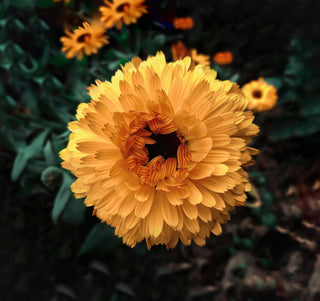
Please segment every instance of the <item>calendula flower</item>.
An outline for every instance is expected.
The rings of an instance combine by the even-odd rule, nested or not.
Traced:
[[[140,18],[143,14],[147,13],[147,7],[143,4],[146,0],[114,0],[112,2],[105,0],[106,7],[101,5],[100,10],[102,14],[101,21],[103,21],[107,28],[112,28],[115,24],[117,29],[121,29],[124,22],[127,26],[132,23],[136,23],[138,18]]]
[[[66,30],[67,37],[61,37],[60,39],[63,45],[62,51],[66,53],[66,57],[71,59],[77,55],[78,60],[81,60],[83,56],[83,51],[86,55],[90,55],[97,52],[99,48],[103,47],[104,44],[108,44],[108,36],[104,35],[106,29],[104,25],[96,22],[90,25],[86,22],[84,22],[82,27],[79,26],[78,29],[74,30],[72,33]]]
[[[244,111],[247,105],[247,100],[236,84],[226,81],[216,80],[216,72],[203,65],[192,66],[190,57],[171,63],[167,63],[164,54],[160,52],[154,57],[149,57],[145,62],[136,57],[115,73],[111,80],[103,82],[98,81],[88,89],[92,99],[89,104],[83,103],[79,105],[76,116],[77,120],[68,124],[71,131],[68,146],[60,152],[63,167],[70,170],[77,178],[71,188],[77,198],[85,197],[85,205],[94,207],[94,213],[103,221],[115,228],[115,234],[123,238],[123,242],[131,247],[145,239],[148,247],[159,244],[164,244],[169,248],[175,247],[179,239],[187,246],[193,241],[202,246],[211,233],[218,235],[222,232],[221,225],[229,220],[229,211],[245,202],[246,198],[245,191],[250,190],[248,175],[242,167],[252,163],[251,155],[256,154],[256,150],[246,146],[258,132],[258,127],[252,123],[254,117],[252,111]]]
[[[175,18],[173,22],[174,28],[176,29],[187,30],[193,28],[194,24],[193,18],[191,17],[187,17],[183,18]]]
[[[186,48],[184,44],[179,40],[176,44],[172,44],[171,48],[173,60],[176,61],[184,58],[187,56],[191,56],[191,58],[194,64],[197,64],[210,65],[210,57],[207,55],[202,54],[198,54],[196,49],[190,48]]]
[[[249,100],[248,105],[248,109],[259,112],[260,111],[264,111],[272,109],[276,105],[278,96],[277,95],[277,90],[273,85],[267,84],[261,76],[257,81],[252,81],[244,85],[241,90],[246,96]]]
[[[227,65],[232,63],[233,59],[233,54],[231,52],[227,51],[225,52],[220,52],[216,53],[213,57],[213,61],[217,64],[222,65]]]

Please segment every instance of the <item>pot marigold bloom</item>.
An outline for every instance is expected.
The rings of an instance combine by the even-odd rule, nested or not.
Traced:
[[[86,22],[84,22],[82,27],[79,26],[77,30],[76,28],[73,33],[66,30],[67,37],[61,37],[60,40],[63,44],[62,51],[66,53],[66,58],[73,58],[77,55],[78,60],[81,60],[83,56],[83,51],[86,55],[90,55],[97,52],[99,48],[103,47],[103,45],[109,43],[108,36],[104,35],[106,29],[103,24],[98,23],[94,23],[90,25]]]
[[[142,3],[146,0],[115,0],[112,2],[105,0],[106,6],[101,6],[100,9],[102,15],[101,19],[105,24],[107,28],[111,28],[116,24],[116,28],[120,30],[122,27],[123,22],[127,25],[132,23],[136,23],[138,18],[140,18],[143,14],[147,13],[147,7]]]
[[[207,55],[202,54],[198,54],[196,49],[190,49],[186,48],[184,44],[179,40],[176,44],[172,44],[171,48],[173,60],[176,61],[185,58],[186,56],[190,56],[193,62],[193,63],[197,64],[210,65],[210,57]]]
[[[115,234],[123,238],[123,242],[131,247],[145,239],[149,250],[152,245],[164,244],[169,248],[175,247],[179,239],[187,246],[193,241],[199,245],[204,245],[207,237],[212,233],[218,236],[222,231],[221,225],[229,220],[229,211],[246,201],[245,191],[250,190],[248,175],[242,167],[252,163],[251,156],[257,153],[255,149],[246,146],[258,132],[258,127],[252,123],[254,117],[252,111],[244,111],[247,105],[247,99],[235,84],[228,81],[216,80],[216,72],[203,65],[192,66],[190,57],[171,63],[166,63],[164,54],[160,52],[154,57],[149,57],[145,62],[136,57],[115,73],[110,81],[98,82],[87,89],[92,99],[90,103],[83,103],[79,105],[76,116],[77,120],[68,124],[71,132],[67,147],[60,152],[63,167],[70,170],[78,178],[71,186],[76,198],[85,197],[85,205],[94,207],[94,213],[103,221],[115,228]]]
[[[246,96],[249,100],[248,105],[248,109],[259,112],[260,111],[264,111],[272,109],[276,105],[278,96],[277,95],[277,91],[275,87],[265,82],[263,78],[260,77],[257,81],[252,81],[244,85],[241,90]]]
[[[173,22],[174,28],[176,29],[187,30],[193,28],[194,24],[193,18],[191,17],[187,17],[183,18],[175,18]]]
[[[233,54],[231,52],[227,51],[225,52],[220,52],[216,53],[213,57],[213,61],[217,64],[222,65],[227,65],[232,63],[233,59]]]

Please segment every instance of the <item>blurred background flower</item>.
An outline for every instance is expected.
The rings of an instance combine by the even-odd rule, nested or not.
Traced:
[[[274,86],[266,83],[262,78],[257,79],[259,80],[249,82],[243,86],[241,90],[246,96],[249,100],[248,105],[248,109],[259,112],[260,111],[266,111],[272,109],[276,105],[278,96],[277,95],[277,91]]]
[[[225,52],[219,52],[214,55],[213,58],[214,63],[218,64],[219,65],[226,65],[231,64],[233,60],[233,56],[231,52],[227,51]]]
[[[92,24],[85,22],[83,23],[83,27],[79,27],[73,32],[66,31],[67,37],[61,37],[60,40],[63,44],[62,51],[66,53],[66,58],[72,58],[77,55],[78,60],[81,60],[83,57],[83,53],[89,55],[97,53],[98,49],[109,43],[108,40],[108,36],[104,35],[106,29],[102,23],[101,24],[96,21]]]
[[[105,6],[102,6],[98,9],[102,12],[101,21],[104,22],[107,28],[111,28],[115,25],[117,29],[121,29],[123,23],[127,25],[132,23],[136,23],[138,18],[140,18],[143,14],[147,13],[147,7],[143,4],[146,0],[114,0],[112,2],[105,0]]]

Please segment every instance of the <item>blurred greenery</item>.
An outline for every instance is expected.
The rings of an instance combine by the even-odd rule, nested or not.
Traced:
[[[60,37],[64,35],[64,28],[74,28],[98,13],[97,9],[102,1],[73,1],[69,4],[47,0],[3,0],[0,4],[0,147],[1,186],[3,191],[3,215],[1,219],[5,246],[0,254],[4,256],[1,288],[4,293],[3,300],[35,299],[48,300],[113,300],[212,300],[213,295],[219,300],[295,300],[297,291],[302,300],[316,300],[301,289],[307,285],[318,249],[312,249],[313,238],[319,246],[318,211],[310,203],[319,196],[316,181],[319,177],[320,87],[320,71],[319,25],[315,1],[264,0],[255,5],[250,1],[230,0],[208,1],[146,1],[151,11],[134,25],[108,31],[111,43],[92,56],[85,56],[81,61],[66,58],[61,49]],[[233,51],[234,62],[228,66],[210,65],[217,70],[219,79],[229,79],[242,85],[261,76],[278,90],[278,105],[272,111],[256,113],[256,123],[261,127],[261,135],[253,142],[262,152],[257,157],[257,164],[249,170],[253,185],[247,206],[235,213],[221,238],[211,238],[205,248],[179,246],[174,252],[158,247],[147,253],[144,242],[132,250],[122,245],[121,240],[115,237],[113,228],[98,221],[80,199],[75,199],[70,189],[74,177],[60,166],[59,152],[66,146],[69,134],[67,123],[75,119],[77,104],[90,101],[86,88],[96,79],[109,80],[116,70],[137,55],[144,59],[162,49],[170,61],[171,43],[179,40],[203,53],[212,56],[219,51]],[[305,262],[307,274],[300,275],[300,291],[294,286],[290,294],[282,283],[276,283],[281,294],[271,293],[279,276],[270,273],[290,263],[289,253],[291,247],[298,252],[309,255],[313,263]],[[236,280],[227,278],[236,286],[229,290],[221,284],[231,265],[231,258],[250,251],[259,263],[260,273],[244,293],[239,279],[245,276],[246,267],[238,267]],[[193,29],[186,31],[172,29],[173,16],[190,16],[196,21]],[[307,231],[301,220],[302,216],[309,224]]]

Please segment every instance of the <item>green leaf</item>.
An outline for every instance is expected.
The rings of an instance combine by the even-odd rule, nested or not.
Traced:
[[[114,235],[114,229],[109,226],[105,223],[98,223],[93,227],[80,249],[78,256],[90,253],[104,253],[109,251],[113,249],[118,246],[122,241]]]
[[[32,114],[36,116],[40,116],[40,115],[37,98],[36,97],[32,91],[33,90],[29,89],[25,91],[22,96],[21,99],[26,106],[27,107],[31,110]]]
[[[10,2],[10,6],[11,5],[14,7],[27,10],[31,10],[34,6],[35,4],[35,0],[11,0]]]
[[[55,56],[51,57],[49,63],[53,65],[54,66],[61,67],[65,65],[67,65],[71,63],[71,60],[66,58],[65,55],[59,52]]]
[[[26,147],[19,149],[18,153],[14,161],[11,176],[12,181],[16,181],[19,177],[23,171],[27,164],[28,160],[40,154],[41,153],[43,144],[49,132],[49,129],[46,129],[33,140],[31,144]]]
[[[153,39],[153,43],[156,45],[162,46],[163,45],[166,43],[166,36],[163,34],[157,34]]]
[[[120,64],[120,60],[117,60],[109,62],[107,66],[108,66],[108,69],[113,70],[115,70],[119,68]]]
[[[69,130],[68,130],[63,133],[65,135],[60,135],[52,134],[52,145],[55,152],[55,153],[59,153],[62,149],[66,147],[67,142],[70,132]]]
[[[301,104],[301,110],[302,114],[306,116],[320,114],[320,101],[319,97],[310,97],[308,98],[303,98]]]
[[[52,0],[39,0],[35,1],[38,3],[36,5],[41,8],[43,9],[47,9],[53,6],[57,5],[57,3]]]
[[[26,166],[28,159],[29,159],[26,152],[25,153],[25,149],[19,149],[17,156],[15,158],[12,170],[11,177],[12,181],[16,181],[19,177],[23,171]]]
[[[55,198],[53,208],[51,213],[52,219],[55,224],[58,220],[66,206],[69,200],[73,197],[72,194],[70,186],[74,182],[74,178],[69,175],[70,174],[64,173],[63,175],[63,179],[62,184]]]
[[[302,118],[298,119],[297,117],[284,117],[280,120],[273,122],[271,129],[271,137],[276,140],[283,140],[292,137],[299,137],[313,134],[320,131],[320,115],[313,115],[315,116],[310,116],[306,118]]]
[[[86,210],[86,207],[82,199],[76,199],[73,197],[71,197],[65,208],[61,217],[61,221],[62,221],[67,224],[70,224],[76,226],[80,225],[84,222]]]
[[[48,140],[44,147],[44,155],[47,165],[52,166],[56,165],[57,164],[57,160],[56,155],[53,151],[52,143]]]
[[[277,77],[275,76],[273,77],[265,77],[264,79],[268,84],[272,85],[278,90],[282,87],[283,83],[283,81],[281,77]]]
[[[239,73],[236,73],[232,75],[229,80],[232,82],[236,82],[237,83],[240,77]]]

